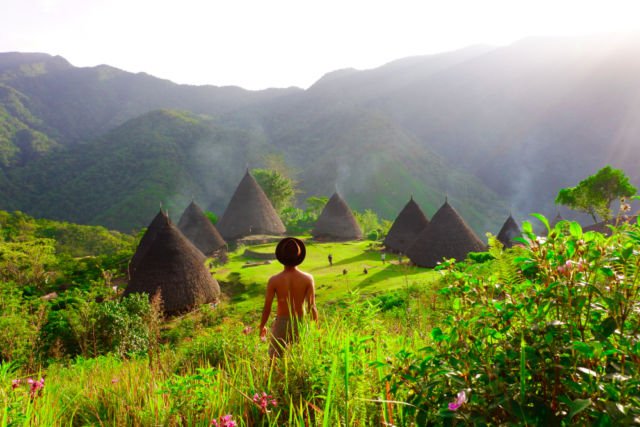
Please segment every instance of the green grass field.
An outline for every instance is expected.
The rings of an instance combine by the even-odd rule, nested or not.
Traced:
[[[319,243],[306,239],[307,252],[305,260],[299,268],[313,275],[315,279],[317,302],[319,306],[341,300],[351,291],[357,291],[364,295],[373,295],[418,285],[425,286],[440,275],[432,270],[409,266],[405,256],[400,263],[397,255],[387,254],[385,264],[382,263],[380,251],[372,247],[372,241],[361,241],[334,243]],[[269,277],[282,270],[282,265],[276,260],[269,261],[243,256],[246,247],[241,247],[229,254],[229,262],[223,266],[213,269],[214,276],[222,283],[223,291],[229,295],[237,310],[245,312],[261,308],[266,284]],[[250,246],[251,251],[261,253],[274,253],[276,243]],[[329,266],[328,257],[330,253],[333,257],[333,266]]]

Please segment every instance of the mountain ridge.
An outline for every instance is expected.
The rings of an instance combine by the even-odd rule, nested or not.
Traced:
[[[210,177],[202,158],[219,167],[224,185],[190,183],[205,199],[201,203],[219,212],[235,177],[239,179],[246,163],[259,167],[263,154],[280,154],[300,172],[301,199],[309,195],[330,195],[338,186],[355,209],[373,209],[392,220],[411,193],[416,193],[427,214],[433,213],[446,194],[478,233],[497,230],[510,210],[520,219],[533,210],[554,215],[553,199],[558,188],[574,184],[608,163],[626,170],[635,185],[640,184],[639,124],[640,108],[640,37],[619,38],[596,37],[588,38],[529,38],[504,47],[475,46],[450,52],[399,59],[370,70],[339,70],[324,76],[308,89],[276,89],[254,92],[241,89],[178,85],[140,73],[134,74],[104,66],[86,69],[64,68],[61,60],[54,60],[62,69],[40,74],[42,57],[36,57],[36,65],[24,68],[29,75],[13,76],[0,82],[33,120],[24,120],[1,106],[10,136],[0,136],[0,147],[7,147],[2,179],[7,182],[7,190],[0,190],[0,207],[11,206],[29,211],[35,206],[10,195],[31,191],[32,199],[41,189],[28,174],[38,172],[29,163],[33,160],[45,170],[56,169],[48,164],[79,149],[82,161],[91,162],[84,147],[107,144],[114,136],[129,143],[120,156],[141,155],[135,145],[150,139],[163,147],[167,140],[149,127],[136,130],[128,123],[137,118],[156,123],[151,111],[162,109],[190,112],[173,124],[180,130],[190,119],[204,125],[204,138],[190,145],[169,137],[178,152],[157,159],[161,164],[176,154],[197,164],[198,173],[184,175],[189,182]],[[32,157],[20,155],[16,135],[23,130],[49,138]],[[185,199],[182,189],[159,187],[145,179],[147,190],[165,199]],[[147,223],[139,216],[126,220],[126,227]],[[64,214],[53,198],[48,200],[54,215]],[[185,149],[200,150],[197,156],[179,151]],[[83,221],[101,221],[99,214]],[[130,196],[128,188],[113,189]],[[110,163],[111,152],[101,152]],[[220,155],[234,160],[222,162]],[[182,171],[190,166],[179,162]],[[49,210],[36,211],[49,215]]]

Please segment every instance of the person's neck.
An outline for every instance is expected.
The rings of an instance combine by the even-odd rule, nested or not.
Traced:
[[[285,264],[284,269],[286,271],[293,271],[297,270],[297,266],[286,266]]]

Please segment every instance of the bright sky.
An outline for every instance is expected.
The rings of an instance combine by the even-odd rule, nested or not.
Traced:
[[[503,45],[527,36],[543,35],[566,36],[600,33],[640,31],[640,0],[525,0],[384,0],[68,0],[0,0],[0,51],[44,52],[63,56],[76,66],[107,64],[132,72],[142,71],[180,83],[197,84],[236,85],[249,89],[296,86],[306,88],[327,72],[348,67],[363,69],[372,68],[402,57],[440,52],[479,43]]]

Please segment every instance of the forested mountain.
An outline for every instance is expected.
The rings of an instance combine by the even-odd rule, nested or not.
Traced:
[[[111,67],[75,68],[61,58],[38,54],[0,54],[0,208],[23,210],[31,214],[126,229],[146,225],[161,200],[173,210],[182,210],[193,196],[220,215],[247,165],[260,168],[264,153],[282,153],[290,165],[299,170],[301,200],[307,195],[330,195],[337,187],[355,209],[371,208],[392,219],[412,193],[430,216],[448,195],[451,202],[478,232],[497,230],[511,209],[519,217],[536,210],[554,215],[553,199],[559,187],[573,185],[606,164],[622,168],[640,185],[640,37],[601,37],[568,39],[532,38],[504,47],[475,46],[453,52],[402,59],[369,71],[341,70],[327,74],[307,90],[291,89],[252,92],[237,88],[200,87],[179,85],[144,74],[131,74]]]

